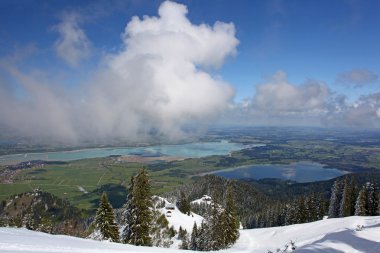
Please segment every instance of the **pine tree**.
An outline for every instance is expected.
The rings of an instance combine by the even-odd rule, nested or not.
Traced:
[[[206,218],[206,228],[208,228],[203,231],[207,234],[203,235],[207,238],[208,243],[207,247],[209,248],[205,250],[217,250],[221,248],[222,240],[223,240],[222,225],[220,211],[220,206],[218,202],[219,198],[217,196],[214,192],[211,212]]]
[[[342,197],[343,193],[343,185],[341,181],[340,180],[336,180],[334,183],[334,184],[331,191],[331,196],[330,201],[329,210],[328,214],[329,218],[334,218],[339,217],[340,207]]]
[[[189,244],[188,234],[186,230],[187,229],[183,230],[182,231],[181,240],[182,242],[180,246],[180,249],[185,249],[185,250],[189,249],[190,245]]]
[[[122,242],[125,243],[129,243],[129,241],[132,237],[132,229],[135,225],[136,219],[135,220],[136,214],[136,209],[134,197],[133,193],[134,191],[134,181],[135,177],[133,176],[132,175],[130,185],[128,189],[128,193],[127,200],[126,204],[123,206],[124,210],[123,215],[123,222],[125,223],[125,227],[122,233]]]
[[[367,211],[367,215],[371,216],[375,216],[378,215],[379,198],[378,191],[378,190],[373,183],[369,183],[369,181],[366,185],[367,191],[367,205],[368,209]]]
[[[111,205],[108,200],[107,196],[105,192],[103,192],[96,215],[95,222],[96,227],[99,229],[104,239],[109,239],[114,242],[118,242],[119,240],[119,236],[118,227],[115,221],[115,216]]]
[[[295,203],[291,203],[286,205],[285,224],[285,225],[289,225],[297,223],[296,222],[296,210]]]
[[[367,215],[367,192],[366,187],[362,187],[362,188],[359,193],[358,197],[356,201],[355,210],[355,215],[358,216],[363,216]]]
[[[182,229],[182,226],[180,226],[178,232],[178,239],[181,240],[183,238],[185,230]]]
[[[310,222],[318,220],[318,197],[316,193],[315,192],[310,195],[306,197],[305,198],[304,203],[305,201],[305,222]]]
[[[318,200],[316,204],[317,214],[317,220],[322,220],[324,216],[326,213],[326,209],[327,201],[324,199],[322,194],[319,194],[318,198],[317,196],[317,200]]]
[[[153,214],[153,221],[150,232],[151,237],[153,246],[160,247],[168,248],[173,243],[171,240],[171,233],[170,229],[168,225],[169,223],[164,214],[160,214],[162,213],[154,209]]]
[[[169,231],[170,237],[174,237],[176,234],[177,233],[173,225],[169,228]]]
[[[305,199],[302,195],[302,197],[298,199],[297,203],[296,218],[296,223],[305,223],[306,221],[307,215],[305,203]]]
[[[193,250],[198,250],[198,241],[199,237],[198,230],[196,222],[194,222],[193,229],[191,234],[190,249]]]
[[[222,214],[222,219],[226,222],[221,224],[223,225],[222,231],[224,235],[222,247],[223,245],[223,248],[228,247],[234,244],[239,237],[239,221],[237,215],[236,207],[234,199],[233,192],[231,187],[230,185],[227,189],[226,200],[226,207]]]
[[[203,251],[210,251],[212,242],[210,233],[210,226],[209,222],[204,219],[201,224],[200,228],[198,232],[198,236],[197,245],[198,250]]]
[[[152,244],[150,233],[150,229],[152,221],[152,213],[151,208],[153,207],[152,203],[150,185],[147,172],[142,168],[137,175],[132,179],[132,183],[130,189],[131,194],[129,196],[127,204],[127,208],[130,209],[126,211],[127,217],[126,216],[127,225],[123,233],[123,241],[126,243],[133,244],[139,246],[151,246]]]
[[[348,178],[346,177],[344,182],[344,186],[342,198],[340,206],[339,217],[345,217],[350,216],[352,215],[351,210],[353,200],[354,202],[353,195],[353,190],[352,186],[348,180]]]
[[[185,214],[190,215],[191,213],[190,206],[190,202],[188,198],[184,193],[182,190],[180,193],[180,200],[177,204],[178,207],[181,212]]]
[[[351,179],[352,190],[351,193],[351,200],[352,198],[351,207],[351,212],[350,210],[351,215],[354,215],[355,213],[356,200],[358,196],[360,189],[357,183],[355,178],[353,176]]]

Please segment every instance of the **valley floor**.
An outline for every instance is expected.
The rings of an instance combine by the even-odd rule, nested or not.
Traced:
[[[275,253],[278,248],[283,250],[285,245],[291,241],[295,242],[296,252],[315,253],[342,253],[348,252],[352,253],[359,252],[373,253],[380,252],[380,216],[374,217],[353,217],[330,219],[309,223],[280,227],[245,230],[241,230],[241,235],[237,243],[231,248],[221,252],[232,252],[267,253],[269,250]],[[138,247],[129,245],[106,242],[102,242],[91,240],[59,235],[53,235],[16,228],[0,228],[0,252],[15,253],[19,252],[40,253],[88,253],[149,252],[161,253],[162,252],[185,252],[181,250],[158,248]],[[358,224],[364,227],[361,231],[357,231]]]

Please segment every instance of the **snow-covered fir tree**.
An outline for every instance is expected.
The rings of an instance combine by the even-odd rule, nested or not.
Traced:
[[[355,215],[364,216],[372,216],[379,215],[379,191],[377,187],[376,187],[374,183],[367,182],[362,188],[359,193],[358,197],[356,201],[355,210]]]
[[[352,179],[350,181],[347,176],[344,181],[344,186],[342,198],[340,206],[339,217],[345,217],[354,215],[355,209],[355,201],[357,197],[356,194],[356,187]]]
[[[95,227],[99,230],[101,234],[103,239],[110,240],[114,242],[118,242],[119,240],[119,234],[118,227],[115,221],[115,217],[112,206],[111,205],[108,200],[107,196],[105,192],[103,192],[96,215],[95,220]]]
[[[161,247],[168,248],[173,243],[172,239],[171,241],[172,235],[171,231],[169,227],[169,223],[164,214],[163,214],[156,210],[154,210],[153,213],[153,221],[150,230],[150,235],[152,239],[152,245],[157,247]]]
[[[190,210],[190,202],[188,198],[182,190],[180,193],[180,198],[178,202],[177,201],[177,206],[180,211],[185,214],[190,215],[191,211]]]
[[[230,185],[227,189],[226,202],[226,206],[225,210],[222,212],[222,221],[223,243],[223,248],[228,247],[234,244],[239,237],[239,222],[237,214],[235,202],[233,194],[233,191],[231,186]]]
[[[189,237],[186,229],[182,229],[181,225],[178,232],[178,239],[181,240],[180,249],[186,249],[184,250],[190,249],[190,246]]]
[[[135,218],[136,214],[136,208],[133,194],[134,184],[134,176],[132,176],[131,179],[130,185],[128,191],[127,201],[125,205],[123,207],[124,210],[122,216],[122,221],[125,225],[125,228],[123,229],[122,236],[122,242],[125,243],[129,243],[129,241],[132,236],[132,232],[131,228],[133,227],[136,220]]]
[[[368,209],[367,211],[367,215],[371,216],[375,216],[380,214],[378,212],[379,204],[379,196],[378,187],[376,187],[374,183],[367,182],[365,186],[366,186],[367,190],[367,205]]]
[[[196,222],[194,222],[194,223],[191,235],[189,249],[194,250],[198,250],[198,238],[199,240],[198,228]]]
[[[296,215],[296,223],[304,223],[306,222],[307,212],[305,204],[305,198],[302,196],[298,201]]]
[[[152,241],[150,235],[150,230],[152,222],[152,198],[149,180],[148,175],[145,169],[141,169],[136,176],[132,179],[127,202],[126,207],[125,216],[126,226],[123,232],[122,238],[124,243],[132,244],[140,246],[152,246]]]
[[[367,191],[365,186],[363,186],[358,195],[358,197],[356,201],[355,210],[355,216],[365,216],[367,213]]]
[[[297,223],[296,222],[296,205],[294,203],[290,203],[286,205],[286,210],[285,221],[285,225],[289,225]]]
[[[331,193],[330,203],[328,213],[329,218],[334,218],[339,217],[340,213],[340,207],[343,194],[343,189],[344,185],[341,180],[336,180],[332,188]]]

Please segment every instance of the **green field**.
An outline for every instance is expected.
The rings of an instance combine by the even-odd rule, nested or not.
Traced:
[[[130,181],[131,176],[136,174],[139,169],[143,167],[147,168],[150,176],[153,192],[157,194],[169,191],[174,189],[178,186],[189,181],[192,175],[214,169],[214,167],[206,164],[203,160],[207,160],[210,164],[214,163],[216,158],[211,157],[207,159],[188,159],[184,161],[164,162],[149,164],[143,164],[127,162],[120,162],[115,158],[100,158],[79,160],[61,164],[45,165],[43,167],[21,170],[19,174],[13,178],[14,183],[10,184],[5,183],[0,185],[1,192],[0,199],[4,199],[10,195],[32,190],[37,188],[54,194],[63,198],[67,198],[75,205],[81,208],[90,209],[96,208],[100,194],[104,190],[111,194],[118,195],[115,200],[119,206],[126,197],[126,190]]]

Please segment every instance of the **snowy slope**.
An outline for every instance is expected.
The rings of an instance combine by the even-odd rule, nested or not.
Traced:
[[[203,217],[199,215],[192,212],[191,211],[191,215],[187,215],[181,212],[174,204],[170,203],[167,199],[161,198],[165,203],[166,205],[170,205],[175,208],[169,210],[165,207],[157,210],[161,212],[161,213],[165,215],[169,223],[169,227],[173,226],[176,231],[178,232],[180,227],[181,227],[186,230],[189,236],[191,235],[194,223],[196,222],[196,223],[198,227],[202,223]],[[180,248],[182,241],[178,239],[177,235],[171,239],[173,243],[170,247],[171,248],[176,248],[176,249]],[[170,214],[167,213],[170,212]]]
[[[296,252],[319,252],[317,253],[328,252],[339,253],[343,252],[352,253],[357,252],[376,253],[380,253],[380,217],[355,217],[328,219],[316,222],[279,227],[247,230],[242,230],[238,242],[234,245],[233,249],[227,250],[233,252],[268,252],[268,249],[275,253],[277,248],[284,249],[284,245],[290,242],[291,240],[295,242],[296,248]],[[356,231],[357,225],[364,225],[363,231]]]
[[[297,248],[295,252],[306,253],[323,253],[327,252],[336,253],[340,253],[344,252],[351,253],[359,252],[374,253],[380,253],[380,216],[375,217],[352,217],[336,219],[330,219],[311,223],[272,228],[245,230],[241,231],[241,235],[237,243],[230,249],[220,252],[236,252],[265,253],[269,250],[276,252],[277,247],[283,249],[283,246],[291,240],[295,241],[295,244]],[[76,253],[80,252],[87,253],[107,253],[130,252],[154,252],[159,253],[164,252],[183,253],[192,251],[184,251],[176,249],[172,249],[141,247],[107,242],[102,242],[85,239],[81,239],[67,236],[54,235],[14,228],[0,228],[0,252],[14,253],[18,252],[49,253],[54,253],[58,252],[67,253]],[[363,231],[355,231],[357,225],[364,225]]]
[[[212,198],[210,196],[206,195],[205,194],[202,198],[198,199],[195,200],[190,203],[193,204],[207,204],[211,205],[212,203]]]
[[[169,223],[169,227],[174,225],[175,230],[178,231],[180,226],[184,229],[186,229],[189,234],[191,234],[194,223],[195,221],[199,227],[203,219],[203,217],[199,215],[192,212],[190,216],[187,215],[179,211],[179,210],[174,203],[169,202],[166,198],[163,198],[158,196],[154,196],[154,198],[164,202],[166,206],[171,205],[174,209],[167,210],[166,207],[156,209],[166,216],[166,220],[167,219]],[[170,214],[167,213],[169,210]]]
[[[169,216],[166,216],[166,220],[167,219],[169,223],[169,227],[172,226],[178,231],[180,226],[184,229],[186,229],[189,234],[191,234],[194,223],[195,221],[199,227],[203,219],[203,217],[193,213],[189,216],[179,211],[177,207],[175,207],[175,209],[169,211],[171,212]],[[162,213],[166,215],[167,209],[163,208],[158,210]]]

